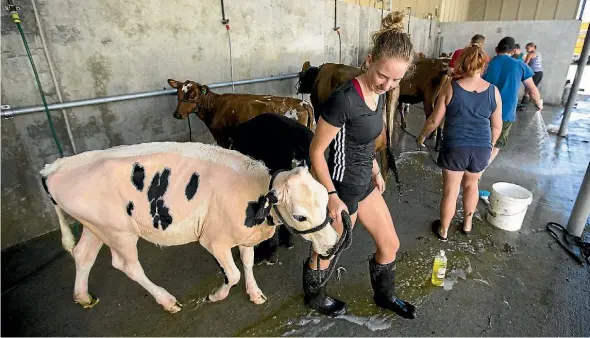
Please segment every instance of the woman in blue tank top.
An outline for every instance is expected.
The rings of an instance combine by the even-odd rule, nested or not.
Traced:
[[[463,232],[469,235],[472,225],[472,218],[478,202],[478,181],[483,171],[489,163],[492,148],[499,137],[502,129],[502,111],[500,94],[497,88],[481,78],[481,74],[485,68],[487,56],[483,49],[476,47],[469,47],[464,50],[455,69],[456,79],[443,88],[436,104],[433,114],[428,118],[418,139],[418,144],[423,144],[425,137],[434,131],[444,119],[444,138],[437,162],[443,171],[443,195],[440,207],[440,219],[432,223],[432,230],[440,240],[446,241],[448,229],[456,209],[456,202],[462,185],[463,191],[464,223]]]

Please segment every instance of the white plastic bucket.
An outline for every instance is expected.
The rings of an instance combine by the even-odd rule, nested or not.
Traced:
[[[521,227],[528,207],[532,202],[532,193],[528,190],[518,185],[505,182],[499,182],[492,185],[490,200],[490,207],[487,216],[487,220],[496,227],[508,231],[518,231]]]

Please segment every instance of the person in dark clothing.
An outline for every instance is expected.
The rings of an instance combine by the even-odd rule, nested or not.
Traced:
[[[358,217],[375,241],[377,250],[369,259],[369,268],[374,300],[377,306],[393,311],[405,318],[416,318],[415,306],[398,298],[395,293],[395,258],[400,245],[389,210],[382,195],[385,185],[374,155],[374,144],[382,129],[384,121],[382,110],[385,92],[398,86],[413,61],[414,51],[409,36],[403,33],[403,12],[391,13],[382,20],[382,29],[373,34],[373,49],[366,59],[367,68],[364,73],[352,79],[335,91],[323,105],[321,113],[310,149],[310,157],[315,178],[327,188],[329,196],[328,211],[333,221],[332,226],[341,234],[343,229],[341,211],[348,211],[353,225]],[[321,260],[319,267],[316,263],[317,253],[313,253],[311,258],[304,263],[303,276],[304,301],[307,307],[329,316],[337,316],[346,312],[346,305],[343,301],[327,296],[325,286],[320,286],[329,265],[330,260]],[[329,155],[327,161],[323,154],[329,148]]]
[[[445,86],[442,90],[433,113],[425,123],[423,130],[417,141],[422,144],[427,136],[445,119],[443,144],[438,159],[438,164],[443,170],[443,195],[440,207],[440,219],[433,222],[432,230],[441,241],[447,241],[449,227],[456,210],[456,203],[461,186],[463,187],[463,197],[464,217],[463,232],[469,234],[472,227],[472,220],[478,201],[478,181],[484,169],[488,166],[493,146],[498,139],[502,130],[502,100],[497,87],[482,79],[481,75],[485,67],[487,55],[480,47],[468,47],[463,52],[458,62],[456,74],[460,77]]]

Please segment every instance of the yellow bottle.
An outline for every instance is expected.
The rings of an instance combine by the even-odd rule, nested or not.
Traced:
[[[444,281],[446,270],[447,262],[447,258],[445,255],[445,251],[441,250],[439,254],[437,254],[434,260],[433,270],[431,280],[432,284],[436,286],[442,286]]]

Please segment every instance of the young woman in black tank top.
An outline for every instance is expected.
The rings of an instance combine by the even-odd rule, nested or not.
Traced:
[[[382,30],[373,34],[373,50],[366,60],[368,68],[366,72],[339,88],[324,104],[310,148],[310,157],[314,174],[317,180],[325,186],[329,193],[328,213],[334,220],[332,226],[342,234],[341,212],[345,210],[349,212],[353,225],[358,217],[375,241],[377,251],[369,260],[369,266],[375,302],[378,306],[392,310],[405,318],[415,318],[414,306],[396,297],[394,285],[396,253],[399,247],[399,242],[389,210],[382,196],[385,186],[373,152],[375,140],[381,133],[384,118],[382,110],[383,101],[381,97],[385,92],[398,86],[412,62],[414,50],[408,35],[403,33],[403,13],[395,11],[382,20]],[[320,267],[316,266],[317,253],[314,253],[309,261],[304,265],[303,280],[305,303],[308,307],[329,316],[337,316],[346,312],[345,302],[326,296],[325,287],[318,286],[329,264],[329,260],[321,260]],[[329,147],[329,160],[325,160],[324,153]]]

